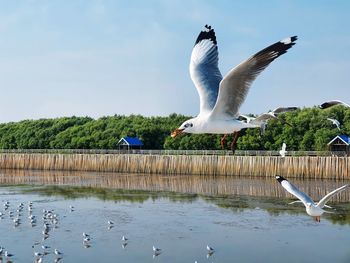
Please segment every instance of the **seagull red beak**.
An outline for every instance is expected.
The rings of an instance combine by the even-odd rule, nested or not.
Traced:
[[[171,133],[171,137],[173,138],[177,137],[177,136],[182,134],[184,129],[176,129]]]

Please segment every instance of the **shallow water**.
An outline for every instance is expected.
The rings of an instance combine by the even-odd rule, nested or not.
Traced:
[[[34,251],[43,251],[41,243],[51,247],[43,258],[43,262],[54,262],[58,257],[52,253],[54,247],[63,252],[60,262],[196,262],[350,262],[350,219],[349,192],[341,193],[331,205],[336,209],[336,213],[323,216],[321,222],[317,223],[305,213],[305,209],[299,205],[288,205],[292,198],[285,193],[274,179],[220,177],[212,178],[197,176],[175,176],[125,175],[86,173],[27,172],[3,171],[0,175],[0,212],[5,213],[0,222],[0,246],[4,246],[9,252],[15,254],[11,262],[35,262]],[[316,199],[326,192],[348,182],[330,181],[300,181],[290,180]],[[42,209],[50,209],[59,216],[56,228],[51,225],[47,239],[43,240]],[[29,200],[33,202],[32,214],[37,216],[37,223],[34,227],[29,224],[27,204]],[[16,209],[21,202],[25,205],[20,217],[22,223],[15,227],[13,220],[17,215]],[[83,244],[82,232],[90,234],[92,239],[88,244]],[[162,248],[162,254],[153,257],[152,245]],[[208,257],[206,249],[207,244],[215,248],[215,252]],[[128,236],[129,242],[123,246],[122,235]],[[11,206],[5,211],[3,204],[8,200]],[[114,227],[109,228],[108,220],[115,222]],[[40,245],[31,247],[37,240]],[[14,211],[11,219],[8,211]],[[68,207],[74,205],[74,212]]]

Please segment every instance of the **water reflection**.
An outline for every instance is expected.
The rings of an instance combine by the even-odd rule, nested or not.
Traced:
[[[161,175],[151,175],[104,173],[82,172],[48,171],[14,170],[2,170],[0,173],[0,184],[4,185],[13,184],[18,185],[22,184],[47,185],[62,185],[79,186],[132,190],[162,191],[208,195],[238,195],[268,197],[284,197],[293,198],[276,182],[275,178],[241,177],[226,176],[170,175],[165,176]],[[319,199],[329,192],[347,183],[350,183],[350,180],[346,181],[332,180],[305,180],[290,178],[291,182],[299,187],[300,190],[306,192],[315,200]],[[346,202],[350,201],[350,191],[346,191],[339,195],[334,197],[333,201]]]
[[[36,260],[32,251],[51,252],[44,256],[44,262],[58,262],[62,257],[62,262],[156,262],[231,262],[235,259],[240,262],[310,262],[310,258],[304,255],[313,255],[313,262],[349,262],[348,245],[350,241],[350,209],[347,194],[340,196],[341,202],[335,202],[336,214],[328,215],[319,225],[306,215],[304,207],[300,205],[289,206],[285,193],[274,179],[185,176],[120,175],[116,174],[16,171],[3,171],[0,176],[0,206],[0,210],[4,215],[0,222],[1,245],[15,255],[14,262],[32,262]],[[296,181],[294,183],[314,189],[318,187],[320,195],[345,182],[329,181]],[[36,216],[38,225],[33,227],[28,224],[31,219],[25,211],[20,218],[22,223],[14,229],[13,220],[17,215],[16,209],[20,203],[28,204],[28,213]],[[162,248],[162,253],[156,256],[152,249],[152,245]],[[59,257],[54,254],[54,247],[63,252],[63,256]],[[211,255],[206,248],[208,244],[216,249]],[[41,245],[48,245],[52,249],[40,250]],[[115,222],[115,227],[109,229],[108,221]],[[45,231],[45,226],[47,222],[50,230]],[[55,218],[60,222],[55,224]]]
[[[301,204],[287,205],[287,198],[294,198],[283,189],[274,179],[252,177],[248,178],[227,176],[185,176],[181,175],[173,176],[105,173],[77,172],[7,170],[0,173],[0,185],[22,185],[22,193],[37,193],[48,196],[61,196],[70,199],[94,197],[103,200],[112,200],[116,202],[124,201],[141,203],[161,198],[166,198],[174,202],[193,202],[200,197],[222,208],[229,209],[237,212],[246,209],[262,209],[273,215],[278,215],[282,213],[297,214],[305,214],[305,209]],[[332,190],[346,183],[346,181],[324,180],[301,180],[292,178],[291,181],[316,200]],[[333,222],[344,224],[350,223],[350,191],[344,191],[331,201],[335,202],[336,213],[326,216]]]

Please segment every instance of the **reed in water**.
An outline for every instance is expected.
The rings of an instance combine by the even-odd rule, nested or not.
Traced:
[[[112,172],[129,173],[156,174],[178,174],[211,175],[258,176],[269,177],[278,174],[289,177],[325,179],[350,179],[349,168],[349,157],[325,156],[315,156],[287,157],[283,158],[275,156],[240,156],[172,155],[114,154],[21,154],[4,153],[0,155],[0,169],[24,169],[47,170],[84,171]]]

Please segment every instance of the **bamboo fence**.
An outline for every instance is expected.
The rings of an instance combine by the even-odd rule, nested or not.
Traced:
[[[130,173],[155,174],[176,175],[174,174],[191,175],[201,175],[254,176],[269,177],[277,174],[297,178],[334,179],[350,179],[349,164],[350,157],[328,156],[290,156],[283,158],[276,156],[240,156],[196,155],[155,155],[133,154],[62,154],[30,153],[0,153],[0,169],[54,170],[69,171],[86,171],[107,172]]]

